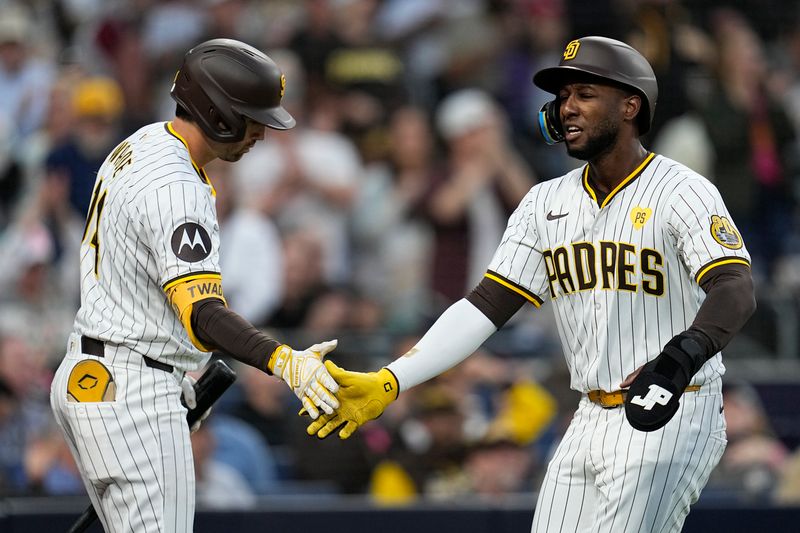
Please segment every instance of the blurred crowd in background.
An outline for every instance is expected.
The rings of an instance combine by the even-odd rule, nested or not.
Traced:
[[[625,40],[649,58],[661,87],[654,127],[644,140],[650,149],[684,163],[717,184],[752,254],[760,308],[744,333],[746,356],[768,359],[781,350],[797,353],[796,321],[779,329],[780,309],[797,309],[800,263],[797,201],[800,196],[800,8],[795,0],[637,0],[31,0],[16,3],[0,0],[0,495],[84,494],[78,473],[49,413],[48,394],[51,375],[61,358],[79,300],[78,249],[97,168],[113,146],[145,123],[173,118],[175,106],[168,93],[183,54],[193,45],[215,36],[241,39],[267,52],[286,73],[285,107],[299,120],[294,131],[271,133],[236,165],[214,162],[206,168],[217,190],[224,292],[232,309],[281,340],[299,348],[331,337],[341,340],[331,358],[351,370],[374,370],[408,349],[440,313],[479,282],[514,207],[530,187],[581,165],[560,147],[546,147],[535,132],[538,108],[551,98],[530,83],[534,71],[557,63],[566,41],[593,33]],[[252,368],[238,367],[239,380],[193,439],[200,505],[245,508],[268,494],[366,494],[388,503],[477,495],[489,498],[536,490],[549,454],[576,406],[549,308],[525,308],[479,352],[452,371],[403,395],[382,417],[345,442],[307,437],[296,399],[283,383]],[[770,419],[757,386],[731,380],[724,391],[730,444],[703,498],[800,503],[800,429]],[[798,389],[788,389],[781,400],[797,406]]]

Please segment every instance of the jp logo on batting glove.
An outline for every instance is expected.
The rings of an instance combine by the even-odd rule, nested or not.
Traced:
[[[341,426],[344,426],[339,433],[340,439],[347,439],[363,424],[380,416],[388,405],[396,399],[399,393],[398,383],[396,378],[392,372],[385,368],[376,372],[366,373],[346,371],[330,361],[325,361],[325,365],[333,378],[339,383],[340,387],[338,395],[341,405],[334,414],[327,414],[320,417],[307,427],[308,435],[315,435],[320,438],[325,438]]]
[[[313,419],[317,419],[320,414],[318,408],[330,415],[340,405],[334,394],[339,390],[339,386],[329,373],[322,361],[323,357],[337,346],[338,340],[332,340],[314,345],[302,351],[297,351],[286,345],[282,345],[275,349],[268,362],[268,367],[271,372],[285,381],[301,401],[305,410]]]
[[[668,342],[661,353],[652,361],[643,366],[631,384],[625,400],[625,411],[628,421],[635,429],[648,432],[658,430],[668,423],[678,410],[681,396],[694,375],[704,363],[706,359],[704,352],[699,343],[682,332]]]

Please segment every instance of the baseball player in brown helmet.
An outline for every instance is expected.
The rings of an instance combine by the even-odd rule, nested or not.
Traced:
[[[602,37],[586,37],[568,42],[559,65],[536,73],[534,83],[557,97],[544,106],[539,120],[548,143],[564,142],[568,153],[588,164],[533,187],[517,208],[482,281],[471,294],[447,309],[413,349],[376,373],[347,372],[329,361],[325,363],[339,384],[340,408],[332,415],[324,415],[309,425],[308,432],[324,438],[341,426],[340,438],[347,438],[363,423],[378,416],[402,392],[461,362],[527,302],[538,308],[548,299],[552,302],[573,388],[582,394],[576,413],[552,457],[541,487],[532,526],[532,532],[678,532],[726,446],[725,421],[722,412],[721,377],[724,371],[720,352],[755,309],[748,252],[716,188],[706,179],[677,162],[646,150],[639,137],[649,129],[658,94],[654,72],[644,57],[625,43]]]
[[[228,39],[215,39],[196,46],[186,54],[170,93],[177,102],[176,119],[143,127],[113,149],[98,171],[81,247],[81,303],[64,359],[55,376],[51,391],[51,405],[72,451],[90,497],[107,532],[192,532],[195,496],[194,472],[184,403],[191,409],[196,403],[192,381],[185,373],[203,368],[213,350],[220,350],[243,362],[285,380],[312,416],[334,412],[337,386],[320,359],[337,345],[335,339],[299,352],[263,334],[226,306],[218,257],[220,243],[213,188],[203,167],[212,160],[238,161],[256,142],[264,139],[266,128],[281,130],[292,128],[296,122],[280,104],[287,81],[278,66],[262,52],[244,43]]]

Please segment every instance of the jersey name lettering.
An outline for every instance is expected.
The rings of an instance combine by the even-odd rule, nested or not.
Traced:
[[[109,157],[109,160],[113,166],[114,170],[112,177],[113,179],[121,171],[132,162],[132,155],[133,151],[130,142],[124,140],[112,153]]]
[[[565,246],[561,246],[543,252],[547,272],[550,295],[553,299],[576,292],[597,289],[635,292],[640,289],[647,294],[655,296],[663,296],[665,289],[665,277],[662,269],[664,262],[662,254],[656,250],[648,248],[637,249],[634,244],[610,241],[599,241],[598,243],[578,242]],[[637,281],[637,273],[641,273],[641,280]]]
[[[187,287],[191,298],[195,298],[199,296],[223,296],[221,284],[217,283],[201,283],[196,285]]]

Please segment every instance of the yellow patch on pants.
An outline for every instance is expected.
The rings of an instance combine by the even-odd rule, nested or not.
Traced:
[[[74,402],[107,402],[114,401],[116,388],[113,378],[109,371],[100,361],[90,359],[78,362],[70,373],[67,386],[67,400]]]

